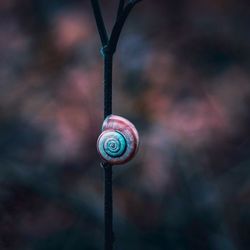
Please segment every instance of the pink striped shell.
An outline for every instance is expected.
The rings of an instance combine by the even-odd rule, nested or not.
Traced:
[[[103,160],[113,165],[123,164],[129,161],[134,157],[138,150],[139,142],[139,136],[136,128],[131,122],[124,118],[120,116],[114,115],[110,115],[104,120],[102,128],[102,132],[97,141],[97,148],[98,152]]]

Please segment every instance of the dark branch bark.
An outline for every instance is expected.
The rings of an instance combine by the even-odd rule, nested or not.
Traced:
[[[113,54],[115,52],[118,42],[122,29],[128,16],[131,11],[136,4],[142,0],[133,0],[135,1],[130,1],[125,7],[118,17],[112,31],[108,45],[110,50]]]
[[[125,0],[120,0],[118,8],[116,21],[111,34],[110,39],[109,38],[106,30],[98,0],[91,0],[92,5],[98,29],[102,44],[102,51],[104,58],[104,120],[108,115],[112,114],[112,70],[113,56],[115,52],[120,35],[125,22],[130,12],[136,3],[140,2],[142,0],[132,0],[128,2],[124,8]],[[101,165],[104,167],[105,175],[105,239],[105,243],[104,250],[113,250],[114,237],[113,228],[113,221],[112,182],[112,165],[105,163]]]
[[[138,3],[139,2],[143,0],[132,0],[131,2],[134,4]]]
[[[101,39],[102,45],[103,47],[107,45],[109,40],[108,37],[107,33],[103,19],[100,7],[99,2],[98,0],[91,0],[92,5],[97,26],[99,34]]]
[[[109,39],[103,19],[100,7],[99,2],[98,0],[91,0],[92,6],[94,11],[94,15],[95,17],[98,30],[101,40],[103,48],[105,48],[102,53],[108,53],[113,54],[115,53],[118,42],[122,29],[129,14],[135,5],[141,1],[143,0],[132,0],[127,3],[125,7],[124,8],[125,2],[125,0],[120,0],[118,8],[116,21],[111,34],[110,39]]]
[[[125,0],[120,0],[119,3],[119,7],[118,8],[116,22],[118,20],[123,11],[124,6],[125,2]]]

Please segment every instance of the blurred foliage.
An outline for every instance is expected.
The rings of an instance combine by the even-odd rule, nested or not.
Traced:
[[[250,76],[249,72],[250,44],[249,24],[250,20],[250,4],[246,1],[225,0],[153,1],[145,0],[136,7],[127,23],[117,50],[114,68],[114,113],[128,118],[136,124],[141,136],[141,148],[135,160],[125,166],[114,168],[114,211],[117,248],[121,250],[135,249],[154,250],[247,250],[250,244],[250,143],[249,139],[250,111]],[[103,239],[103,175],[95,147],[101,124],[103,108],[102,59],[98,50],[100,45],[89,1],[65,0],[0,0],[0,210],[0,249],[5,250],[89,250],[102,249]],[[114,19],[117,1],[102,0],[104,16],[110,28]]]

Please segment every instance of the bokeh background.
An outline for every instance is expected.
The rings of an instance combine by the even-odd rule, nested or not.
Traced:
[[[141,146],[137,157],[125,166],[114,168],[114,210],[116,249],[123,250],[139,249],[152,250],[248,250],[250,243],[250,143],[249,137],[250,115],[250,68],[250,6],[248,1],[224,0],[188,0],[162,1],[143,0],[133,11],[122,33],[114,63],[114,113],[128,118],[137,126],[141,137]],[[103,118],[103,108],[102,59],[99,52],[100,44],[89,0],[0,0],[0,250],[95,250],[103,248],[103,174],[95,146]],[[102,0],[105,21],[110,29],[115,17],[118,1]]]

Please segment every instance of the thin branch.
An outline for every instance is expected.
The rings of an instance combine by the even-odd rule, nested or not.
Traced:
[[[132,0],[130,1],[132,4],[136,4],[140,2],[141,1],[143,0]]]
[[[103,47],[107,45],[109,40],[108,37],[107,33],[103,19],[100,7],[99,2],[98,0],[91,0],[92,6],[94,13],[98,30],[101,40]]]
[[[114,53],[116,49],[121,32],[127,18],[129,14],[133,8],[137,3],[141,1],[142,0],[135,0],[131,1],[127,4],[118,18],[118,19],[115,24],[112,31],[109,42],[109,49]]]
[[[116,20],[118,20],[121,15],[122,14],[125,2],[125,0],[120,0],[119,3],[118,11],[117,12],[117,16]]]

